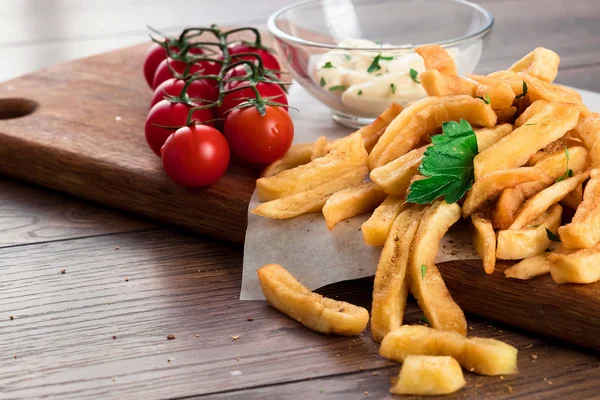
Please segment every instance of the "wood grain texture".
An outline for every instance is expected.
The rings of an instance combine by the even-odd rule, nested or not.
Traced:
[[[141,398],[145,399],[176,398],[201,395],[212,398],[362,398],[366,390],[371,398],[383,398],[389,387],[386,377],[397,372],[399,366],[380,357],[368,331],[358,337],[331,337],[314,333],[261,302],[239,302],[241,256],[240,247],[197,238],[175,231],[155,230],[0,249],[1,294],[0,315],[0,391],[4,398],[35,398],[45,396],[68,399],[96,398],[111,399]],[[451,398],[478,397],[506,398],[529,395],[536,399],[565,394],[576,389],[582,398],[598,389],[596,356],[588,355],[489,324],[477,318],[469,318],[470,335],[499,338],[519,348],[519,375],[501,378],[468,375],[468,388]],[[332,285],[321,290],[323,294],[369,307],[372,281],[360,280]],[[422,313],[414,302],[409,302],[406,323],[421,323]],[[171,333],[176,340],[166,340]],[[505,385],[513,387],[512,395]]]

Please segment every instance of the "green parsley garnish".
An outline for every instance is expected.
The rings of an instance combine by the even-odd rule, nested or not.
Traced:
[[[555,234],[547,228],[545,228],[546,230],[547,236],[549,240],[556,242],[561,242],[560,238]]]
[[[342,85],[337,85],[329,88],[330,93],[331,92],[336,91],[345,91],[347,89],[346,86]]]
[[[421,267],[421,275],[422,279],[424,279],[426,274],[427,268],[425,264],[422,264]]]
[[[529,123],[531,124],[526,124],[523,126],[534,126],[538,124],[533,123]]]
[[[459,123],[452,121],[444,122],[442,126],[443,134],[432,136],[432,145],[425,152],[418,171],[427,178],[413,182],[409,188],[409,193],[407,197],[408,202],[420,204],[430,203],[443,196],[448,204],[457,202],[471,188],[474,181],[474,168],[473,159],[478,153],[477,138],[470,124],[462,118]]]
[[[320,82],[320,86],[323,87],[326,85],[326,81],[325,81],[324,77],[321,77]]]
[[[430,325],[430,324],[426,316],[422,316],[421,319],[421,321],[429,325]]]
[[[420,82],[418,78],[418,72],[412,68],[411,68],[409,72],[409,74],[414,83],[420,84]]]
[[[368,68],[367,69],[367,73],[372,73],[380,70],[381,66],[379,65],[379,61],[382,60],[390,60],[394,58],[392,57],[385,57],[380,53],[374,57],[372,62]]]
[[[359,96],[363,94],[363,91],[361,90],[359,90],[357,94],[358,96],[359,94]]]
[[[330,61],[327,61],[322,68],[326,69],[335,68]]]
[[[346,61],[350,61],[351,60],[351,56],[347,54],[344,54],[344,57]]]
[[[573,170],[569,168],[569,163],[570,157],[569,152],[567,147],[565,146],[566,159],[566,163],[565,172],[562,176],[558,177],[555,183],[561,182],[563,180],[573,176]]]
[[[488,93],[487,94],[486,92],[485,97],[479,96],[476,97],[480,99],[486,104],[490,104],[491,102],[491,101],[490,97]]]
[[[528,89],[527,85],[525,81],[523,81],[522,90],[522,94],[516,96],[515,99],[519,99],[523,97],[527,94],[528,90]]]
[[[391,83],[390,86],[392,94],[395,94],[397,88],[395,84],[393,83]]]
[[[394,59],[396,57],[392,56],[380,56],[380,60],[390,61]]]

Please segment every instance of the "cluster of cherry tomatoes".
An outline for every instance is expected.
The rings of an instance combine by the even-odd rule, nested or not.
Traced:
[[[230,159],[230,152],[244,162],[261,165],[270,163],[282,157],[290,147],[293,139],[294,129],[292,121],[287,111],[288,105],[284,84],[279,80],[281,72],[277,59],[262,45],[260,34],[255,28],[242,28],[224,32],[214,26],[206,28],[190,28],[183,31],[178,37],[155,40],[144,61],[144,74],[149,86],[154,90],[145,126],[146,139],[149,146],[157,156],[161,157],[164,169],[169,177],[177,184],[187,187],[200,187],[214,184],[226,172]],[[254,32],[255,42],[229,41],[230,36],[241,31]],[[210,35],[211,41],[202,40]]]

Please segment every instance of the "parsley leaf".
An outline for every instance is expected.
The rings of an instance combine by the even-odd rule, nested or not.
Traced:
[[[359,96],[363,94],[363,91],[361,90],[359,90],[357,94],[358,96],[359,94]]]
[[[411,68],[409,72],[409,74],[414,83],[420,84],[420,82],[418,78],[418,72],[415,70]]]
[[[344,54],[344,57],[346,61],[350,61],[351,60],[351,56],[347,54]]]
[[[326,81],[325,81],[324,77],[321,77],[320,82],[320,86],[323,87],[326,85]]]
[[[380,56],[380,60],[390,61],[394,59],[396,57],[392,56]]]
[[[527,85],[525,81],[523,81],[522,90],[522,94],[516,96],[515,99],[519,99],[523,97],[527,94],[528,90],[528,89]]]
[[[549,239],[555,242],[561,242],[560,238],[555,234],[547,228],[545,228],[546,230],[547,235],[548,239]]]
[[[486,104],[490,104],[491,102],[491,101],[490,97],[488,93],[487,94],[486,92],[485,97],[479,96],[476,97],[480,99]]]
[[[448,204],[457,202],[472,186],[474,179],[474,170],[473,159],[478,153],[477,138],[470,124],[461,118],[460,123],[453,121],[444,122],[442,126],[443,134],[432,136],[432,145],[425,151],[419,171],[423,175],[427,178],[413,182],[410,187],[407,201],[412,203],[423,204],[431,203],[439,197],[444,197]]]
[[[423,315],[423,316],[419,319],[423,322],[428,325],[430,325],[430,324],[426,316]]]
[[[397,88],[395,84],[393,83],[391,83],[390,86],[392,94],[395,94]]]
[[[330,61],[328,61],[321,67],[325,69],[335,68]]]
[[[565,145],[564,147],[566,155],[566,163],[565,172],[562,176],[558,177],[555,183],[561,182],[563,180],[573,176],[573,170],[569,168],[569,164],[570,156],[568,149]]]
[[[380,70],[381,68],[380,64],[378,63],[382,60],[386,60],[387,61],[392,60],[395,58],[392,56],[384,56],[380,53],[374,57],[372,62],[367,69],[367,73],[372,73]]]
[[[336,91],[345,91],[347,89],[346,86],[342,85],[337,85],[329,88],[330,93],[331,92]]]
[[[422,279],[424,279],[426,274],[427,268],[425,264],[422,264],[421,267],[421,275]]]

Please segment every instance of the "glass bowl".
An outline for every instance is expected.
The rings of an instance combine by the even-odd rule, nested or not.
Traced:
[[[345,126],[358,127],[368,124],[393,102],[406,103],[427,96],[419,84],[417,73],[424,70],[423,60],[414,52],[414,48],[424,44],[438,44],[446,48],[455,60],[460,75],[473,72],[480,59],[494,24],[492,15],[480,6],[463,0],[309,0],[286,7],[273,14],[268,21],[269,30],[275,40],[275,48],[294,79],[314,97],[332,110],[334,119]]]

